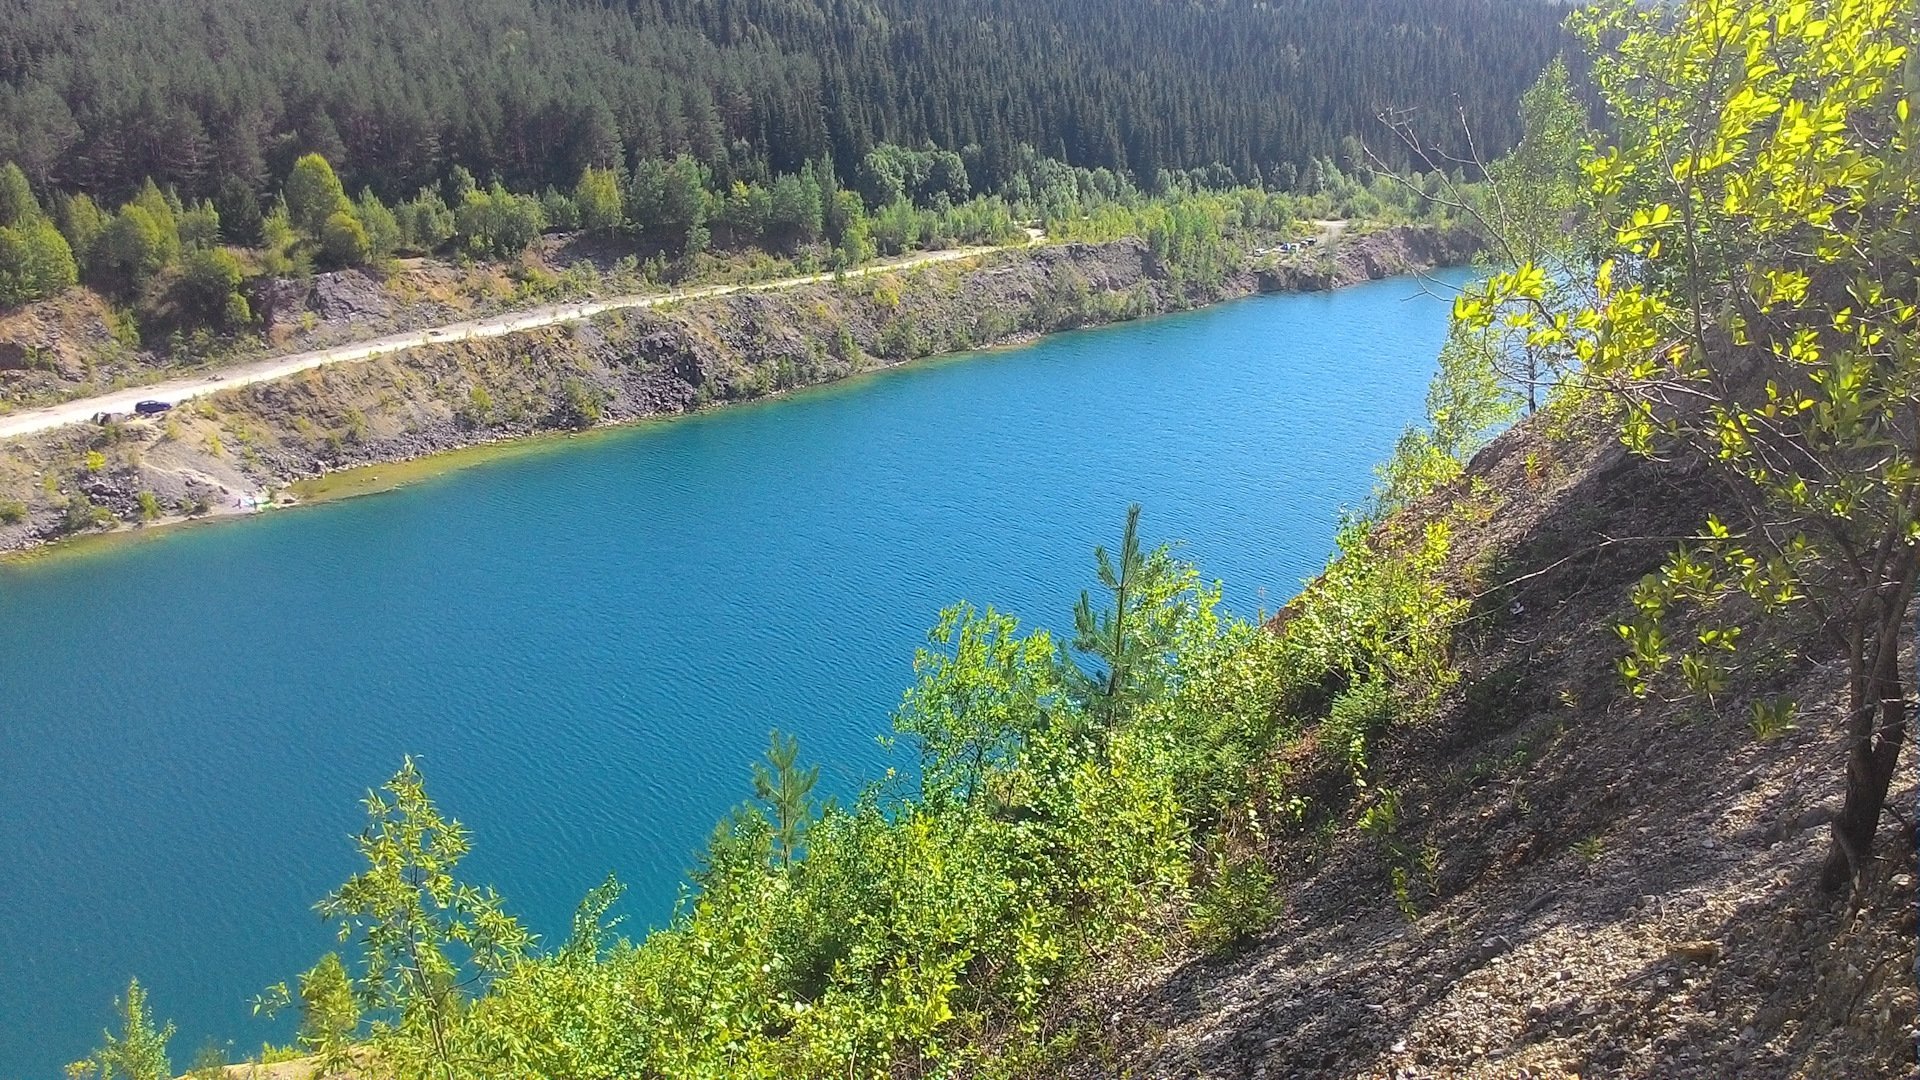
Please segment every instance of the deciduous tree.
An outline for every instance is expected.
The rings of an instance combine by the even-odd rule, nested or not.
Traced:
[[[1662,672],[1678,660],[1681,690],[1711,697],[1725,690],[1740,658],[1737,596],[1764,613],[1810,606],[1848,664],[1848,694],[1837,721],[1845,740],[1844,797],[1821,878],[1836,889],[1863,873],[1910,720],[1899,647],[1920,566],[1920,258],[1913,239],[1920,189],[1909,95],[1914,8],[1910,0],[1700,0],[1656,7],[1606,0],[1582,17],[1587,34],[1604,49],[1595,74],[1613,116],[1613,145],[1589,166],[1592,196],[1611,232],[1611,252],[1579,304],[1558,304],[1552,276],[1529,262],[1459,299],[1455,315],[1470,326],[1515,325],[1536,345],[1556,349],[1571,376],[1624,405],[1626,441],[1643,455],[1687,457],[1716,469],[1726,482],[1723,509],[1635,593],[1638,617],[1619,629],[1629,649],[1621,667],[1636,694],[1659,692]],[[1679,640],[1668,615],[1682,605],[1698,605],[1708,625]]]

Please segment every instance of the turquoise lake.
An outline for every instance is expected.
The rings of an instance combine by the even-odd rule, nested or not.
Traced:
[[[1359,503],[1404,426],[1418,419],[1446,326],[1450,272],[1429,283],[1400,278],[1326,294],[1262,297],[1183,315],[1052,337],[1032,346],[922,363],[783,399],[559,443],[380,494],[0,568],[0,1078],[48,1080],[94,1045],[130,975],[148,985],[156,1012],[177,1022],[176,1066],[210,1040],[246,1053],[289,1030],[251,1018],[250,998],[309,965],[335,941],[310,906],[354,870],[361,796],[414,754],[440,807],[470,827],[476,847],[463,876],[497,886],[534,930],[557,942],[578,899],[612,870],[628,883],[628,932],[663,921],[714,822],[750,794],[749,770],[775,727],[795,733],[833,791],[848,792],[908,759],[877,744],[910,677],[912,655],[943,606],[965,598],[1058,630],[1092,577],[1095,544],[1116,544],[1128,503],[1142,503],[1145,538],[1175,542],[1246,616],[1278,607],[1326,560],[1340,507]]]

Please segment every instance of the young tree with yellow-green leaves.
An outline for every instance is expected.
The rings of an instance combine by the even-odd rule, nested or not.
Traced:
[[[323,917],[340,921],[340,938],[358,943],[364,967],[352,986],[363,1008],[375,1017],[369,1043],[382,1060],[405,1076],[451,1080],[468,1075],[457,1030],[471,998],[530,951],[534,940],[502,907],[497,894],[460,882],[454,873],[471,844],[460,822],[444,818],[427,797],[422,777],[410,757],[380,792],[370,792],[365,801],[369,821],[357,844],[368,865],[317,906]],[[338,989],[324,993],[325,1033],[333,1033],[343,1026]],[[320,968],[311,977],[335,984]],[[311,979],[302,981],[303,994],[310,990]]]
[[[115,1005],[122,1019],[122,1031],[118,1034],[104,1032],[102,1046],[85,1059],[70,1064],[65,1071],[70,1080],[170,1080],[174,1074],[165,1048],[175,1031],[174,1025],[156,1026],[147,1003],[146,991],[137,980],[131,980],[125,997]]]
[[[1610,236],[1608,254],[1575,303],[1564,302],[1548,269],[1527,260],[1458,300],[1455,317],[1468,328],[1506,327],[1555,357],[1572,385],[1623,403],[1625,441],[1645,456],[1689,456],[1711,463],[1726,481],[1727,505],[1636,591],[1637,618],[1619,629],[1628,651],[1620,666],[1635,694],[1654,693],[1676,662],[1685,691],[1710,696],[1724,690],[1741,657],[1734,596],[1768,613],[1810,607],[1847,662],[1845,795],[1820,880],[1828,890],[1859,882],[1910,725],[1899,643],[1920,570],[1920,176],[1910,100],[1915,0],[1695,0],[1671,6],[1604,0],[1575,18],[1599,55],[1594,75],[1613,117],[1613,143],[1587,165],[1588,194]],[[1672,617],[1685,604],[1709,624],[1680,640]]]

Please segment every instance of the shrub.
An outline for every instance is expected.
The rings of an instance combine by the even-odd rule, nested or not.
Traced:
[[[56,295],[77,282],[77,267],[69,244],[52,222],[37,216],[15,226],[0,227],[0,306],[15,305]]]
[[[1385,728],[1392,718],[1395,707],[1391,690],[1384,680],[1373,679],[1360,683],[1335,697],[1327,717],[1319,728],[1319,747],[1326,753],[1346,766],[1357,782],[1363,783],[1368,766],[1369,747],[1376,734]]]
[[[554,420],[561,425],[576,429],[588,428],[600,423],[603,413],[603,396],[599,391],[579,379],[568,380],[563,388],[562,399],[555,405]]]
[[[334,266],[347,267],[364,265],[370,257],[371,249],[367,231],[352,211],[348,209],[336,212],[326,219],[320,233],[320,246],[323,257]]]
[[[1207,879],[1194,900],[1187,921],[1187,929],[1197,945],[1208,952],[1229,949],[1246,941],[1271,926],[1281,913],[1283,903],[1277,890],[1275,876],[1262,859],[1252,855],[1234,856],[1216,852]]]
[[[210,247],[220,242],[221,219],[218,212],[212,203],[203,200],[182,212],[177,217],[177,227],[181,245],[186,250]]]
[[[394,212],[403,247],[424,253],[435,251],[445,244],[455,233],[454,215],[437,192],[424,188],[415,199],[401,204]]]
[[[544,227],[562,231],[572,231],[580,228],[582,214],[572,198],[550,186],[540,195],[539,204],[544,222]]]
[[[363,191],[354,208],[354,215],[365,233],[369,260],[380,263],[389,258],[401,245],[403,238],[397,216],[368,189]]]
[[[217,326],[237,326],[251,321],[251,309],[240,289],[243,279],[242,267],[235,256],[221,248],[205,248],[192,251],[182,260],[179,277],[174,286],[176,301],[182,312],[197,321]]]
[[[454,217],[455,233],[464,249],[472,254],[504,258],[520,253],[536,240],[545,224],[545,219],[539,200],[529,196],[512,194],[496,183],[486,191],[469,191]]]

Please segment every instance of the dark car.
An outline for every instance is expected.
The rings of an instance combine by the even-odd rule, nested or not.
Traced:
[[[136,413],[142,415],[152,415],[165,412],[173,407],[171,403],[158,400],[145,400],[137,403],[133,408]]]

